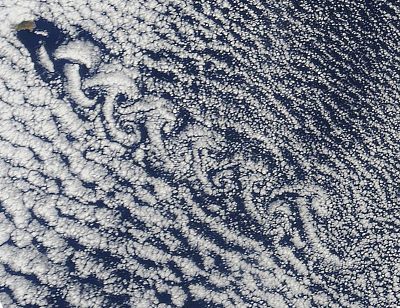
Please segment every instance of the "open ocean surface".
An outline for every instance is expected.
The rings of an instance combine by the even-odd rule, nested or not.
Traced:
[[[0,0],[0,307],[185,307],[189,308],[218,307],[359,307],[400,307],[400,7],[399,1],[328,1],[196,0],[78,1]],[[14,29],[23,21],[35,21],[33,31]]]

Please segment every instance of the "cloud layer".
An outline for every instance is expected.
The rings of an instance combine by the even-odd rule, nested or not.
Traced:
[[[395,21],[400,9],[397,4],[358,4],[339,1],[311,5],[306,1],[285,1],[275,4],[258,1],[88,1],[51,2],[5,0],[0,13],[0,181],[0,301],[4,307],[294,307],[396,307],[399,303],[399,170],[398,46],[399,30]],[[35,31],[16,31],[15,26],[26,20],[35,20]]]

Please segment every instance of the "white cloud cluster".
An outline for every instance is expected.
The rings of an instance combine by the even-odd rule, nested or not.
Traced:
[[[55,59],[66,59],[84,65],[90,69],[94,67],[100,60],[100,56],[99,49],[91,43],[83,41],[72,41],[65,45],[63,45],[57,48],[53,55]]]

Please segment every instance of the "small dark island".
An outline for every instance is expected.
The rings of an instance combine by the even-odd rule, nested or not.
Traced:
[[[36,27],[36,23],[33,21],[22,21],[22,22],[16,25],[15,28],[17,31],[28,30],[32,32]]]

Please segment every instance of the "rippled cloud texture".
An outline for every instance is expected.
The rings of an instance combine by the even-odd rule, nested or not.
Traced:
[[[400,78],[399,27],[400,5],[394,1],[294,1],[222,0],[214,1],[152,0],[140,1],[17,1],[1,0],[0,7],[0,301],[4,307],[372,307],[399,307],[400,201],[399,82]]]

